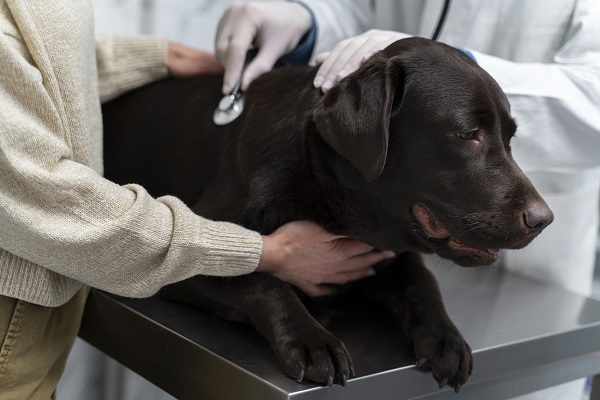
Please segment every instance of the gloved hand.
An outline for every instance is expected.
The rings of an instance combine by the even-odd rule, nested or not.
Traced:
[[[294,2],[251,2],[231,5],[226,11],[218,24],[215,47],[217,59],[225,66],[224,80],[222,89],[224,94],[229,94],[241,74],[245,59],[246,53],[253,43],[258,47],[259,51],[253,61],[247,67],[241,87],[244,91],[250,82],[265,72],[270,71],[278,59],[295,48],[303,36],[312,27],[312,19],[310,13],[302,6]]]
[[[361,64],[377,52],[383,49],[393,42],[411,36],[400,32],[379,30],[374,29],[366,32],[360,35],[343,40],[336,45],[332,51],[319,54],[316,58],[317,64],[322,63],[318,70],[313,83],[316,88],[320,88],[325,92],[342,79],[359,68]]]

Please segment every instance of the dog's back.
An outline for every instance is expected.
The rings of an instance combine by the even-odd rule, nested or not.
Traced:
[[[189,205],[193,204],[215,177],[218,154],[223,142],[239,129],[239,120],[223,128],[212,123],[212,111],[219,100],[222,74],[201,76],[191,79],[168,79],[156,82],[122,96],[103,105],[104,125],[104,151],[105,177],[119,184],[137,183],[142,185],[155,197],[169,194],[178,196]]]

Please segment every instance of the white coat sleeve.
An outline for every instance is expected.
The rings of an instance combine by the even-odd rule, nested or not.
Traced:
[[[585,169],[600,166],[600,1],[580,1],[576,8],[563,46],[555,53],[552,63],[515,63],[477,52],[473,52],[478,62],[499,84],[507,95],[519,127],[512,145],[515,157],[525,171],[556,169]]]
[[[360,34],[371,27],[373,23],[374,11],[372,1],[368,0],[301,0],[306,5],[314,12],[317,25],[317,37],[313,53],[313,58],[320,53],[331,50],[340,40]]]

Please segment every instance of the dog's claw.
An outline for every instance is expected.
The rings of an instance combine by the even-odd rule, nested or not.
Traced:
[[[457,384],[454,391],[455,391],[456,394],[458,394],[461,387],[461,384]]]
[[[344,386],[344,388],[347,384],[347,380],[348,378],[346,374],[344,373],[342,376],[342,386]]]
[[[417,361],[415,365],[416,365],[417,368],[419,368],[425,365],[427,361],[427,359],[425,358],[421,358],[421,359]]]
[[[334,379],[332,375],[330,375],[329,377],[328,375],[327,382],[327,386],[333,386],[333,383]]]
[[[448,379],[444,379],[440,381],[439,382],[439,387],[440,389],[447,385],[448,381]]]
[[[355,370],[353,366],[351,364],[350,367],[350,376],[352,377],[356,376]]]
[[[300,383],[304,380],[305,371],[303,367],[299,372],[296,379],[297,379],[297,382]]]

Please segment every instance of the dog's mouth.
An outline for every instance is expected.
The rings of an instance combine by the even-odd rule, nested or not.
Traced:
[[[449,258],[462,265],[485,265],[490,264],[497,260],[501,249],[499,248],[489,248],[472,246],[465,243],[452,235],[448,230],[433,214],[426,206],[420,203],[416,203],[412,208],[413,215],[417,221],[426,237],[427,240],[433,244],[432,250],[444,258]]]

